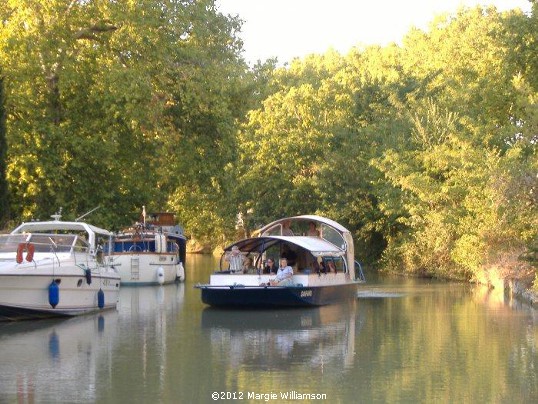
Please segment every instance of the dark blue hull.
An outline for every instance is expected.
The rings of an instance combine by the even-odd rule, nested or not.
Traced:
[[[219,286],[201,285],[196,287],[201,289],[203,303],[213,306],[228,307],[261,308],[259,307],[298,307],[321,306],[356,297],[359,283],[349,283],[349,284],[325,286],[307,287],[269,287]]]
[[[102,308],[97,307],[89,309],[64,309],[66,308],[58,309],[34,309],[14,306],[0,305],[0,322],[8,321],[31,320],[35,320],[53,318],[68,318],[101,311],[111,309],[117,306],[109,304]]]
[[[39,310],[16,307],[6,306],[0,306],[0,321],[9,321],[26,320],[41,319],[59,317],[71,317],[71,315],[64,313],[58,313],[51,310]]]

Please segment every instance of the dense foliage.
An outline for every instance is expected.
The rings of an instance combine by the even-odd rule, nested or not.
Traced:
[[[99,225],[117,228],[136,218],[141,208],[175,211],[193,239],[218,246],[234,237],[238,213],[246,234],[268,221],[286,215],[316,213],[329,216],[354,230],[359,256],[397,271],[486,281],[502,269],[521,268],[522,257],[533,259],[538,234],[538,108],[538,9],[528,16],[518,11],[500,13],[494,8],[460,9],[456,14],[436,17],[428,31],[410,30],[400,46],[354,48],[345,56],[332,51],[295,60],[281,69],[271,60],[250,69],[241,58],[242,43],[236,38],[242,23],[235,17],[221,15],[212,0],[124,1],[9,0],[0,5],[0,66],[5,82],[7,156],[6,177],[9,185],[11,221],[47,216],[62,206],[73,218],[97,206],[103,206],[90,217]]]
[[[536,243],[538,228],[538,182],[536,93],[537,61],[537,38],[536,13],[529,17],[518,12],[499,13],[494,9],[475,8],[433,20],[428,32],[413,30],[404,38],[403,46],[372,47],[352,50],[346,57],[331,52],[294,61],[288,68],[275,71],[273,79],[274,92],[264,99],[261,107],[250,112],[248,121],[241,134],[241,162],[238,177],[247,196],[238,203],[253,227],[274,215],[316,212],[330,216],[354,229],[361,256],[381,261],[385,269],[490,282],[504,275],[500,272],[520,269],[526,252]]]
[[[242,45],[235,35],[240,21],[219,14],[212,1],[104,1],[23,0],[2,2],[0,12],[3,22],[0,33],[0,62],[6,78],[9,153],[7,175],[11,188],[13,214],[15,219],[46,218],[60,207],[72,218],[100,205],[91,220],[113,227],[124,225],[137,217],[143,204],[150,209],[177,208],[184,223],[197,231],[217,224],[215,232],[222,232],[225,227],[218,225],[227,214],[221,190],[234,141],[236,119],[244,115],[246,108],[242,103],[248,77],[245,65],[238,57]],[[212,212],[200,216],[192,212]]]
[[[0,228],[2,228],[9,219],[9,201],[8,184],[6,178],[7,141],[6,138],[6,117],[4,103],[3,79],[0,70]]]

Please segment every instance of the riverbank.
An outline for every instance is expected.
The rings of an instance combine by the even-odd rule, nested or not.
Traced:
[[[538,308],[538,289],[535,288],[536,273],[534,269],[531,265],[518,262],[517,265],[507,266],[502,271],[492,267],[484,272],[485,276],[483,279],[479,279],[479,283],[483,283],[495,289],[501,288],[511,297],[529,304],[534,308]]]
[[[506,280],[505,285],[505,292],[509,293],[513,297],[519,300],[521,300],[531,305],[533,308],[538,309],[538,291],[530,286],[530,288],[527,282],[522,282],[518,280]]]

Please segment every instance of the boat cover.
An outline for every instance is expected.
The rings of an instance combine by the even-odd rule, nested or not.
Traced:
[[[52,221],[48,221],[44,222],[29,222],[23,223],[11,232],[11,234],[30,233],[34,232],[53,231],[59,230],[70,231],[91,231],[94,233],[110,236],[113,234],[107,230],[82,222],[74,222]]]
[[[343,226],[336,222],[332,220],[321,216],[313,215],[303,215],[285,218],[274,221],[264,226],[257,232],[262,235],[263,233],[277,224],[282,223],[286,221],[292,221],[290,222],[299,221],[314,221],[315,223],[324,224],[334,228],[341,233],[349,233],[349,231]]]
[[[341,256],[345,254],[345,251],[331,243],[321,238],[308,236],[260,236],[241,240],[225,248],[225,252],[231,250],[233,246],[237,246],[242,252],[247,253],[254,252],[261,253],[272,246],[278,244],[292,244],[309,251],[313,256]]]

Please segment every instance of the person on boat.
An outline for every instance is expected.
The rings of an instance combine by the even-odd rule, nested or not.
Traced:
[[[233,246],[231,250],[231,253],[229,253],[225,256],[225,260],[230,263],[229,264],[229,269],[230,273],[239,273],[243,271],[243,265],[244,257],[237,246]]]
[[[320,237],[320,233],[316,226],[315,222],[311,221],[309,223],[309,228],[306,234],[308,236]]]
[[[263,270],[263,273],[266,274],[272,274],[272,275],[276,274],[276,273],[278,269],[273,259],[272,258],[268,258],[266,262],[266,264]]]
[[[282,223],[282,236],[294,236],[294,234],[292,230],[290,228],[290,222],[291,221],[287,220]]]
[[[292,267],[288,265],[286,258],[280,258],[280,265],[277,271],[277,274],[275,278],[269,281],[269,285],[274,286],[288,286],[292,284],[293,271]]]
[[[337,271],[334,261],[330,260],[329,260],[327,265],[328,267],[328,272],[331,273],[331,272],[336,273]]]
[[[294,266],[297,260],[297,253],[291,249],[289,245],[283,243],[281,251],[281,256],[282,258],[286,258],[287,261],[290,266]]]
[[[241,271],[245,274],[254,274],[256,273],[256,269],[254,268],[253,261],[251,257],[247,256],[244,261],[243,266],[243,270]]]

